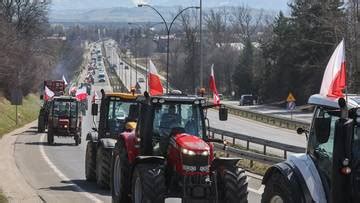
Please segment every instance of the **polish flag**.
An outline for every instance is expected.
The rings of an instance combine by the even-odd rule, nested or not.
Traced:
[[[68,81],[67,83],[65,76],[63,74],[62,79],[67,87],[68,83]]]
[[[76,98],[78,101],[82,101],[86,100],[87,96],[88,96],[87,94],[86,87],[81,87],[83,88],[77,89],[76,94]]]
[[[214,67],[214,63],[211,68],[210,83],[210,90],[212,91],[213,95],[214,104],[219,105],[220,103],[220,99],[217,89],[215,79],[213,67]]]
[[[94,94],[92,99],[92,103],[96,103],[97,102],[95,101],[100,99],[96,91],[94,91]]]
[[[55,96],[55,93],[52,91],[46,86],[45,85],[45,89],[44,100],[47,101],[51,99],[51,98]]]
[[[320,94],[324,96],[337,98],[344,97],[343,90],[345,89],[346,85],[346,70],[345,51],[344,40],[342,40],[334,52],[329,61],[324,74],[321,87]]]
[[[148,80],[149,92],[151,96],[158,95],[162,95],[163,93],[163,89],[159,75],[155,66],[151,60],[150,61],[149,72],[148,76]]]

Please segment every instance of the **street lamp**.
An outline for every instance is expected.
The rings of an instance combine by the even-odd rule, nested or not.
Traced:
[[[166,92],[169,93],[169,63],[170,45],[170,35],[171,29],[176,19],[185,11],[189,9],[200,9],[200,7],[198,6],[193,6],[182,9],[173,19],[169,26],[168,24],[162,15],[157,9],[150,5],[146,4],[138,4],[138,7],[148,7],[152,9],[160,16],[163,21],[164,22],[167,33],[167,54],[166,75]]]

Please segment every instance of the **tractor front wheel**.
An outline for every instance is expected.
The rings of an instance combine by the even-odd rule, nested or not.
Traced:
[[[164,202],[164,197],[166,193],[165,178],[164,172],[164,168],[162,165],[152,164],[139,164],[135,168],[132,179],[132,202],[136,203],[153,202]]]
[[[262,198],[261,202],[264,203],[300,203],[304,202],[302,197],[298,195],[298,192],[302,190],[299,187],[297,191],[293,191],[294,185],[293,187],[287,179],[283,175],[279,173],[273,173],[268,180],[265,185],[264,193],[262,194]],[[298,184],[294,182],[293,184]]]
[[[114,150],[112,161],[111,185],[111,190],[113,203],[126,203],[130,202],[129,194],[130,192],[130,185],[128,181],[131,178],[128,178],[129,172],[129,167],[126,149],[123,141],[119,140],[115,147],[116,150]]]
[[[112,153],[111,155],[112,149],[107,149],[102,146],[101,145],[98,149],[96,159],[96,171],[97,183],[101,188],[108,189],[110,186],[110,177],[111,163]]]
[[[87,144],[86,150],[85,163],[85,172],[86,180],[89,181],[95,181],[96,179],[96,150],[97,146],[96,143],[89,141]]]
[[[220,198],[221,202],[232,203],[247,203],[248,191],[248,186],[247,177],[244,170],[236,167],[235,167],[231,169],[224,169],[223,173],[220,174],[222,174],[221,181],[220,180],[221,186],[217,188],[220,190]]]

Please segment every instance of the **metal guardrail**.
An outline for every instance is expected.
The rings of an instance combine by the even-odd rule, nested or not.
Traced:
[[[310,124],[306,122],[282,117],[273,115],[269,115],[249,110],[235,108],[229,105],[225,105],[228,109],[229,113],[235,115],[239,116],[253,120],[280,127],[289,129],[294,130],[300,127],[305,129],[309,128]]]
[[[246,135],[227,131],[214,128],[210,128],[209,131],[211,138],[219,138],[225,140],[229,142],[229,146],[227,147],[227,151],[236,155],[244,158],[250,160],[268,164],[274,164],[282,161],[287,158],[288,152],[295,153],[304,153],[306,149],[302,147],[299,147],[282,143],[272,141],[264,139],[253,137]],[[272,148],[278,150],[283,151],[283,157],[268,153],[268,148]],[[262,145],[262,150],[251,148],[250,144]],[[246,142],[245,146],[241,145],[238,141]],[[221,147],[221,144],[215,144],[216,147]]]

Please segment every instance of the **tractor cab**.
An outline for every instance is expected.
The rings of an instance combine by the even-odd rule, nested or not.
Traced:
[[[142,97],[138,98],[141,108],[140,112],[141,116],[139,122],[136,134],[142,141],[141,144],[142,154],[147,155],[166,156],[169,148],[169,144],[175,144],[172,142],[178,142],[180,145],[187,145],[188,142],[200,142],[204,144],[205,140],[209,139],[206,133],[206,127],[204,110],[207,108],[205,98],[194,96],[179,95],[173,94],[169,94],[164,96]],[[206,148],[197,150],[209,150],[210,148],[205,143]],[[191,154],[194,151],[190,151]]]
[[[316,105],[313,121],[309,133],[307,152],[314,162],[318,171],[326,195],[331,202],[359,202],[360,198],[360,111],[360,95],[347,95],[347,101],[344,99],[326,98],[319,95],[313,95],[309,100],[309,104]]]
[[[126,122],[133,121],[137,121],[138,107],[136,100],[137,95],[125,93],[111,93],[107,94],[103,93],[100,106],[100,117],[98,129],[99,138],[112,138],[117,135],[124,131]],[[92,107],[92,111],[93,115],[97,115],[98,111],[98,104],[94,103]]]
[[[74,136],[76,144],[80,144],[81,140],[81,117],[79,114],[79,104],[76,98],[72,97],[64,96],[54,97],[50,102],[49,108],[48,123],[48,140],[49,144],[52,144],[54,140],[53,137],[56,136]]]

